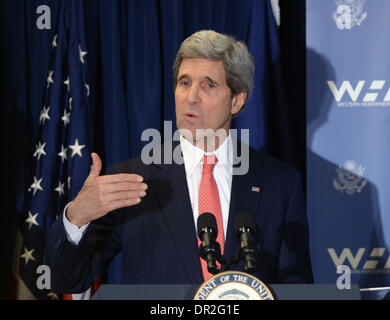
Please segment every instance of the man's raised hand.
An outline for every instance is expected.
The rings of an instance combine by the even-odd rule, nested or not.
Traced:
[[[93,161],[90,173],[84,183],[82,188],[74,200],[68,206],[66,212],[66,217],[71,223],[81,227],[85,225],[89,222],[99,218],[105,215],[110,211],[124,207],[135,205],[141,202],[141,198],[146,195],[147,184],[143,183],[143,179],[140,175],[134,174],[117,174],[100,176],[100,172],[102,167],[102,162],[100,158],[96,153],[91,153],[92,161]]]

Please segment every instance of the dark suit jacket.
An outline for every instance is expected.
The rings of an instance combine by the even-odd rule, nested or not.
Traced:
[[[139,173],[148,185],[147,195],[139,205],[120,209],[92,222],[78,246],[71,245],[67,240],[61,217],[54,223],[47,237],[44,263],[52,268],[52,290],[57,293],[70,292],[82,292],[104,273],[112,258],[121,250],[123,262],[123,278],[125,283],[171,284],[188,283],[199,283],[203,281],[197,244],[197,237],[188,190],[184,165],[170,164],[144,165],[139,156],[114,166],[106,173]],[[237,252],[239,244],[233,229],[235,215],[241,211],[247,211],[252,215],[257,228],[256,239],[259,248],[257,277],[266,283],[311,282],[312,278],[309,250],[309,238],[305,204],[299,173],[288,165],[250,148],[249,173],[241,176],[233,176],[228,225],[224,255],[228,258]],[[243,263],[231,267],[236,270],[243,270]],[[252,186],[260,188],[260,192],[252,191]]]

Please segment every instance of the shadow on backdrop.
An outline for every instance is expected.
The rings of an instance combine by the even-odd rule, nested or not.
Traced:
[[[364,178],[352,160],[346,163],[333,163],[313,149],[313,142],[316,132],[329,121],[329,116],[333,101],[333,97],[327,85],[328,80],[336,80],[335,70],[326,57],[308,47],[307,52],[307,202],[310,231],[311,253],[314,281],[318,283],[336,283],[337,277],[341,275],[336,273],[336,265],[343,264],[351,267],[352,283],[357,283],[361,288],[385,286],[390,283],[389,277],[384,268],[386,258],[377,256],[382,252],[387,252],[384,241],[377,188],[374,183]],[[329,141],[329,144],[337,144],[337,141]]]

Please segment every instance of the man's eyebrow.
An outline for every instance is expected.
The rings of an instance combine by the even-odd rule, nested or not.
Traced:
[[[178,81],[183,80],[181,79],[188,78],[189,79],[190,78],[189,75],[185,74],[184,74],[180,76],[179,76],[177,80]]]
[[[206,77],[202,78],[210,82],[215,85],[220,86],[220,85],[217,81],[213,79],[208,76],[204,76]],[[180,81],[184,79],[191,79],[190,75],[186,74],[183,74],[178,77],[177,81]]]
[[[213,84],[219,86],[220,84],[219,83],[208,76],[206,76],[205,79],[209,81]]]

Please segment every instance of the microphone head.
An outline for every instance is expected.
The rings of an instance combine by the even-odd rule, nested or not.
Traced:
[[[201,235],[203,232],[202,230],[205,228],[212,228],[216,234],[218,233],[218,229],[216,220],[215,216],[211,213],[210,212],[207,212],[200,214],[197,221],[197,227],[198,235],[201,239]]]
[[[235,216],[234,227],[235,233],[238,234],[240,233],[240,229],[244,227],[247,228],[249,228],[252,233],[255,233],[256,231],[255,223],[254,222],[251,215],[247,212],[240,212]]]

